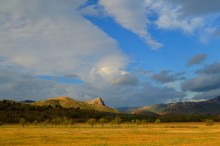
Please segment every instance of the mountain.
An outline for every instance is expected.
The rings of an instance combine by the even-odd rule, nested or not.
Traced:
[[[139,108],[140,107],[120,107],[116,109],[118,110],[125,113],[130,113],[135,110]]]
[[[162,115],[171,114],[209,114],[213,115],[216,114],[220,114],[220,96],[217,97],[206,101],[196,102],[181,102],[165,104],[158,104],[150,106],[145,106],[134,108],[128,108],[130,107],[124,108],[118,108],[118,109],[124,109],[120,111],[132,114],[145,115],[150,113],[148,112],[150,112]]]
[[[63,96],[59,96],[61,97],[51,98],[47,100],[40,101],[32,103],[32,105],[37,106],[45,106],[60,107],[60,106],[64,108],[71,108],[87,110],[92,110],[104,112],[119,113],[121,113],[117,110],[106,106],[101,98],[96,98],[92,100],[83,102],[82,101],[78,101],[69,97]]]
[[[29,100],[24,100],[19,102],[24,103],[30,104],[35,102],[37,101]]]

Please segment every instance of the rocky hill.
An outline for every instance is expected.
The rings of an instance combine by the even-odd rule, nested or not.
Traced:
[[[111,108],[106,106],[101,98],[96,98],[92,100],[84,102],[82,101],[78,101],[69,97],[63,96],[59,96],[61,97],[51,98],[47,100],[40,101],[32,103],[32,105],[37,106],[47,106],[58,107],[60,106],[64,108],[71,108],[87,110],[92,110],[104,112],[120,113],[119,111],[113,108]]]

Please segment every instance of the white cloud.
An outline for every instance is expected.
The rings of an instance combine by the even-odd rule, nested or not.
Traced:
[[[148,103],[151,104],[166,101],[172,98],[182,98],[184,94],[171,88],[155,87],[148,83],[140,83],[137,78],[126,70],[127,63],[128,63],[126,55],[122,53],[116,41],[82,16],[78,11],[78,7],[86,1],[84,0],[69,0],[65,1],[55,0],[50,0],[46,1],[42,0],[2,0],[0,7],[0,42],[1,46],[0,53],[0,58],[3,58],[4,62],[0,62],[0,78],[2,79],[0,83],[0,94],[1,98],[23,99],[39,97],[36,100],[53,96],[64,95],[70,96],[77,99],[90,98],[101,96],[111,105],[118,106],[129,104],[128,106]],[[148,17],[147,5],[144,0],[134,1],[127,1],[123,0],[119,1],[114,0],[110,1],[100,1],[108,13],[123,27],[133,32],[138,35],[154,48],[158,48],[162,45],[151,38],[151,36],[148,32],[148,26],[153,22],[149,22]],[[73,75],[85,81],[84,85],[68,85],[36,78],[35,75],[47,75],[52,76]],[[8,67],[8,71],[3,70]]]
[[[218,18],[220,13],[219,8],[220,3],[216,0],[211,1],[213,2],[205,1],[201,2],[197,0],[193,1],[188,0],[184,1],[176,0],[170,0],[166,1],[160,0],[113,0],[99,0],[99,4],[90,5],[84,8],[84,14],[87,15],[102,16],[106,15],[111,17],[120,25],[124,28],[134,33],[144,40],[146,43],[154,49],[157,49],[163,47],[163,44],[153,39],[149,30],[151,26],[155,26],[159,29],[170,30],[180,30],[187,34],[194,35],[196,34],[201,41],[208,40],[208,36],[212,33],[206,31],[216,27],[211,23]],[[198,3],[201,5],[198,7]]]
[[[149,15],[147,9],[146,10],[146,5],[144,0],[119,0],[110,0],[112,1],[106,0],[100,0],[100,5],[102,5],[106,11],[108,15],[113,17],[116,21],[119,24],[123,27],[138,35],[141,38],[149,45],[154,49],[157,49],[162,47],[163,45],[152,38],[150,33],[148,33],[147,29],[148,21],[147,16]]]
[[[203,25],[203,19],[200,17],[183,17],[184,12],[181,11],[182,5],[178,4],[170,3],[169,1],[155,0],[145,0],[147,5],[148,5],[148,8],[156,14],[158,18],[157,19],[155,22],[158,27],[164,29],[178,29],[182,30],[187,33],[192,33],[197,29]]]
[[[120,70],[125,68],[127,64],[127,58],[120,50],[116,41],[87,20],[77,11],[78,7],[86,2],[85,0],[81,1],[81,0],[72,1],[68,0],[64,2],[57,0],[52,1],[34,0],[27,1],[23,0],[10,0],[8,1],[2,1],[0,8],[0,20],[4,20],[0,24],[0,42],[1,46],[0,53],[0,57],[4,57],[7,61],[22,67],[33,74],[40,75],[56,75],[75,74],[80,76],[84,81],[90,81],[88,77],[94,67],[95,68],[99,69],[103,67],[112,68],[116,70]]]
[[[173,88],[161,87],[155,87],[148,83],[142,82],[137,83],[132,75],[121,71],[121,76],[115,79],[111,85],[100,87],[102,86],[97,87],[87,83],[78,85],[64,84],[49,80],[45,80],[33,77],[29,74],[19,73],[17,72],[16,68],[10,68],[6,69],[0,65],[0,99],[10,99],[19,100],[19,101],[28,99],[33,100],[42,100],[46,98],[60,96],[62,95],[69,96],[75,99],[82,100],[88,100],[92,98],[98,97],[102,97],[106,104],[114,107],[127,106],[136,106],[149,104],[161,103],[173,100],[177,100],[184,97],[185,93],[175,91]],[[110,71],[103,71],[107,74]],[[101,79],[97,84],[102,83]]]

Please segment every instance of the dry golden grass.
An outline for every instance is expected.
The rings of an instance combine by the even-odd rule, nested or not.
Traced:
[[[216,124],[213,126],[209,127],[202,123],[165,123],[158,125],[154,124],[150,124],[146,127],[139,126],[129,127],[125,124],[124,124],[119,127],[114,127],[110,125],[106,125],[102,129],[99,124],[92,128],[86,124],[81,124],[76,127],[56,127],[56,128],[48,126],[49,127],[43,127],[39,126],[37,127],[31,126],[23,128],[18,125],[5,125],[0,128],[0,145],[3,146],[27,145],[28,146],[32,145],[37,146],[47,146],[62,145],[66,146],[75,145],[80,146],[80,145],[84,146],[95,145],[93,146],[116,145],[121,145],[125,146],[129,145],[146,146],[161,146],[165,145],[170,146],[174,146],[178,145],[185,146],[192,146],[196,145],[201,146],[215,146],[220,145],[220,124]]]

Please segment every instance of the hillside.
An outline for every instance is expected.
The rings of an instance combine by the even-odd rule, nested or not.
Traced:
[[[172,114],[211,114],[211,115],[220,114],[220,96],[217,97],[206,101],[196,102],[181,102],[165,104],[158,104],[150,106],[146,106],[134,108],[124,108],[126,109],[120,108],[118,109],[124,109],[122,111],[127,113],[143,115],[149,114],[149,112],[151,112],[156,113],[161,115]]]
[[[20,118],[24,118],[28,121],[32,122],[36,120],[39,122],[43,122],[46,120],[50,120],[58,118],[64,118],[73,119],[76,121],[80,122],[84,122],[91,118],[99,119],[103,117],[109,120],[111,120],[117,116],[118,115],[123,118],[126,119],[130,117],[130,115],[126,114],[124,114],[115,109],[105,106],[105,105],[101,98],[97,98],[89,101],[83,102],[72,99],[68,97],[59,97],[55,98],[52,98],[47,100],[35,102],[33,101],[19,101],[21,102],[10,100],[0,100],[0,121],[4,123],[18,123],[20,119]]]
[[[104,112],[119,113],[121,113],[117,110],[106,106],[101,98],[97,98],[89,101],[84,102],[75,100],[69,97],[64,96],[60,96],[60,97],[53,98],[46,100],[36,102],[32,103],[32,105],[37,106],[45,106],[60,107],[60,106],[64,108],[71,108],[87,110],[92,110]]]

